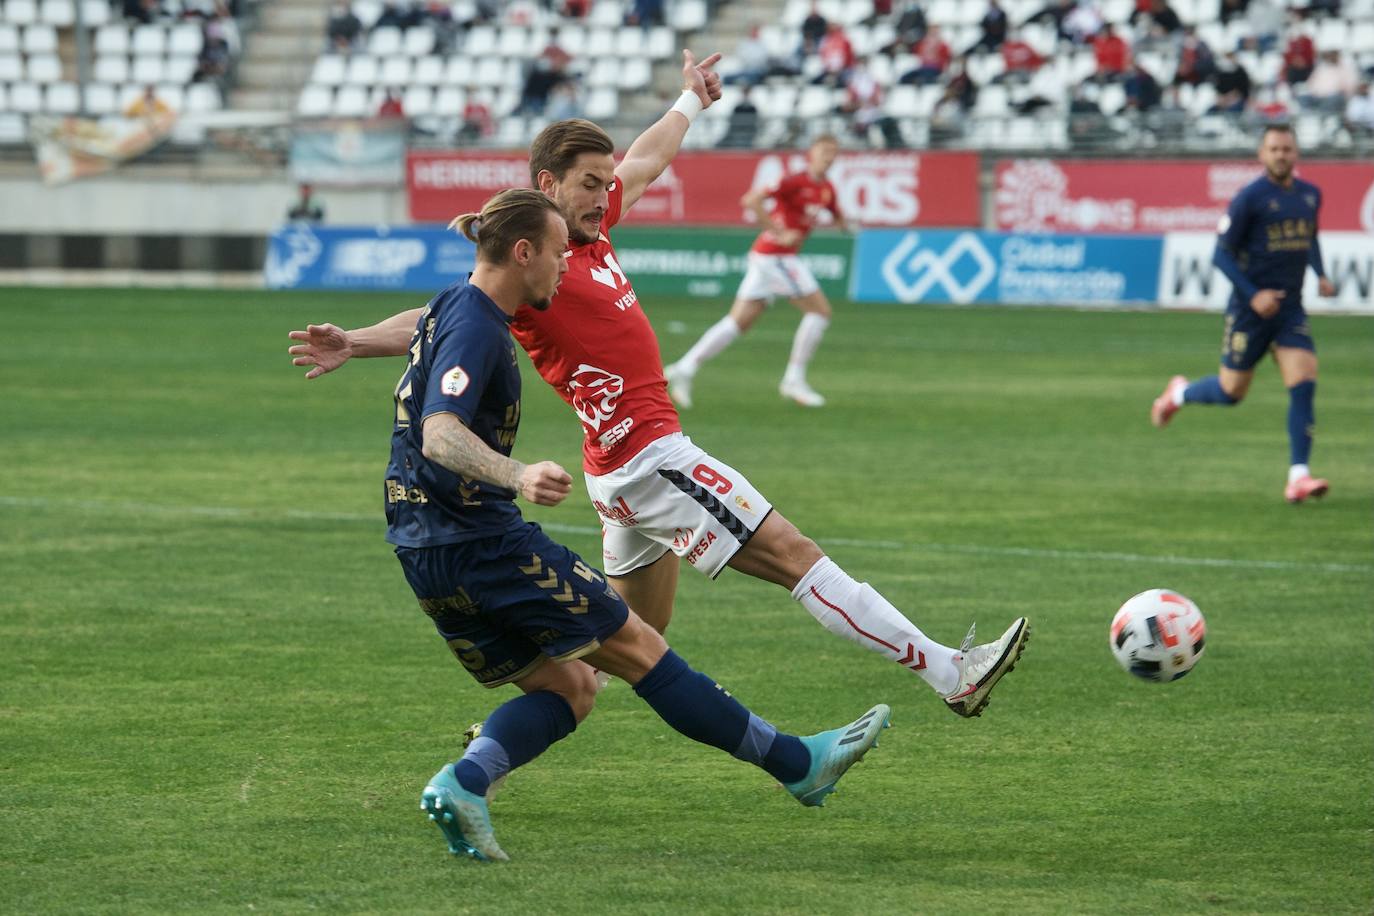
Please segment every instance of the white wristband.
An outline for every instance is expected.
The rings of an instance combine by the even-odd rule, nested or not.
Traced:
[[[703,106],[699,97],[693,90],[684,90],[675,103],[671,106],[670,111],[677,111],[685,117],[690,125]]]

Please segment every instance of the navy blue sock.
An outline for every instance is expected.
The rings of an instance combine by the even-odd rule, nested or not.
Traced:
[[[1214,375],[1199,379],[1189,384],[1184,391],[1184,403],[1219,404],[1227,406],[1236,404],[1236,400],[1226,393],[1221,386],[1218,376]]]
[[[805,776],[810,766],[810,753],[797,737],[778,732],[771,724],[752,713],[707,676],[694,670],[670,649],[651,671],[634,686],[635,690],[668,725],[693,740],[716,747],[762,768],[781,782],[796,782]]]
[[[454,766],[455,777],[464,789],[477,795],[485,795],[490,783],[514,769],[532,760],[554,743],[576,730],[576,720],[571,708],[564,698],[553,692],[539,691],[514,698],[493,711],[483,724],[481,735],[470,743],[463,756]]]
[[[1289,388],[1290,403],[1287,421],[1290,444],[1291,464],[1308,464],[1312,445],[1313,429],[1315,421],[1314,412],[1315,380],[1308,380]]]

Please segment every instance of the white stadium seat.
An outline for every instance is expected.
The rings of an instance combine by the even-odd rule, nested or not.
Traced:
[[[378,64],[375,58],[364,55],[358,55],[351,58],[348,62],[345,79],[345,83],[354,86],[370,86],[376,83],[378,76]]]
[[[340,88],[335,95],[333,106],[333,114],[342,117],[362,117],[372,114],[373,110],[369,108],[367,90],[357,85],[347,85]]]
[[[20,115],[12,113],[0,114],[0,142],[11,144],[20,144],[28,137],[24,118]],[[5,110],[3,103],[0,103],[0,112]]]
[[[636,58],[642,56],[647,56],[645,50],[645,35],[644,30],[637,28],[624,28],[615,33],[614,53],[623,58]]]
[[[84,92],[85,108],[88,114],[96,115],[112,114],[116,109],[116,93],[114,87],[108,84],[93,82],[86,85]]]
[[[297,103],[297,113],[304,117],[326,117],[332,113],[333,103],[333,89],[329,86],[314,84],[307,84],[303,89]]]
[[[672,27],[680,32],[687,31],[698,31],[705,26],[707,19],[707,6],[704,0],[677,0],[677,2],[669,7],[669,21]]]
[[[411,79],[414,84],[425,86],[436,86],[443,82],[444,72],[444,59],[436,54],[416,58],[413,74]]]
[[[467,96],[465,90],[456,86],[443,86],[435,94],[431,110],[434,115],[445,117],[453,117],[460,116],[465,108]]]
[[[220,110],[224,105],[219,91],[214,85],[207,83],[193,83],[185,88],[185,112],[207,112]]]
[[[165,66],[163,60],[160,56],[140,56],[134,58],[129,77],[131,81],[143,85],[162,82],[165,76]]]
[[[413,68],[410,57],[396,56],[384,60],[379,75],[379,81],[383,86],[400,87],[408,85],[411,81]]]
[[[370,29],[380,16],[383,10],[383,3],[379,0],[354,0],[351,7],[352,11],[358,18],[364,27]]]
[[[43,96],[41,87],[34,83],[12,83],[9,88],[9,110],[26,114],[37,113],[43,111]]]
[[[344,82],[346,70],[346,61],[343,56],[331,54],[325,54],[316,59],[310,80],[313,83],[331,86],[335,86]]]
[[[123,24],[109,24],[97,28],[94,45],[94,50],[97,55],[114,54],[127,54],[129,49],[129,31]]]
[[[4,17],[8,22],[18,25],[30,25],[39,22],[39,12],[37,3],[32,0],[7,0],[4,6]]]
[[[675,36],[672,29],[665,26],[655,26],[649,32],[646,44],[646,52],[653,60],[662,60],[675,57],[677,53]]]
[[[597,0],[593,4],[587,19],[589,26],[595,28],[618,29],[624,23],[626,11],[618,0]]]
[[[39,17],[40,21],[48,25],[61,28],[71,27],[75,21],[75,5],[73,0],[42,0]]]
[[[555,40],[562,49],[575,58],[585,56],[588,33],[586,29],[578,25],[561,26],[555,35],[551,36],[551,40]]]
[[[426,86],[417,86],[413,85],[406,89],[402,98],[402,104],[405,114],[411,118],[428,116],[433,113],[434,93],[432,89]]]
[[[27,60],[26,70],[28,80],[37,83],[52,83],[59,82],[62,78],[62,67],[60,59],[54,54],[32,55]]]
[[[31,25],[24,29],[22,43],[23,50],[28,54],[58,54],[57,30],[51,25]]]
[[[122,84],[128,80],[129,68],[127,57],[120,56],[103,56],[96,58],[93,74],[95,81],[111,84]]]
[[[3,82],[0,82],[0,113],[8,112],[8,90],[6,86]],[[0,115],[0,117],[7,116],[5,115]]]
[[[620,66],[620,71],[617,84],[622,91],[636,91],[648,88],[652,79],[652,69],[648,58],[636,57],[623,60]]]
[[[505,26],[498,31],[496,44],[494,50],[489,52],[502,57],[514,57],[521,58],[529,56],[538,50],[531,50],[530,31],[522,26]]]
[[[835,106],[832,98],[834,93],[830,87],[809,85],[801,88],[796,105],[796,115],[802,119],[820,118],[832,113]]]
[[[391,26],[373,28],[368,38],[367,49],[369,54],[381,58],[400,53],[402,46],[402,34],[400,29]]]
[[[595,89],[588,94],[584,108],[585,113],[588,118],[594,120],[610,119],[615,117],[619,108],[619,95],[614,89]]]
[[[594,62],[586,78],[587,86],[596,87],[616,86],[618,80],[620,65],[616,60],[608,59],[599,59]]]
[[[95,28],[107,24],[112,17],[111,12],[111,4],[105,0],[80,0],[83,23],[87,28]]]
[[[435,30],[426,26],[418,26],[406,30],[404,34],[404,53],[411,57],[421,58],[433,53],[435,46]]]
[[[17,82],[23,80],[23,64],[22,59],[19,55],[10,53],[0,53],[0,83]]]
[[[159,55],[165,53],[167,41],[167,32],[161,25],[139,25],[134,28],[131,36],[130,49],[133,54],[146,55]]]
[[[168,35],[167,46],[168,53],[174,55],[199,55],[203,48],[203,31],[199,26],[192,23],[184,23],[173,26]]]
[[[15,27],[6,23],[0,22],[0,54],[16,52],[20,51],[20,37],[19,30]]]
[[[198,58],[194,56],[176,56],[167,58],[163,77],[169,82],[180,84],[190,83],[196,72],[198,65]]]
[[[587,44],[583,52],[587,56],[597,58],[609,57],[614,54],[615,46],[615,33],[608,29],[598,29],[588,33]]]

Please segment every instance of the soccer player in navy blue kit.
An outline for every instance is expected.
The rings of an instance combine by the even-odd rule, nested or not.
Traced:
[[[1271,349],[1290,397],[1287,425],[1290,442],[1290,469],[1284,497],[1293,504],[1326,494],[1329,482],[1311,475],[1308,465],[1311,448],[1318,363],[1301,296],[1305,272],[1309,266],[1316,272],[1320,296],[1333,296],[1336,287],[1326,278],[1317,234],[1322,192],[1314,185],[1293,175],[1299,152],[1291,126],[1274,124],[1264,129],[1258,155],[1266,173],[1242,189],[1231,202],[1221,222],[1213,262],[1234,285],[1227,311],[1219,373],[1190,382],[1182,375],[1174,376],[1152,406],[1152,423],[1163,428],[1184,404],[1238,405],[1248,391],[1256,365]]]
[[[477,245],[476,267],[468,283],[448,287],[424,308],[411,341],[409,362],[395,390],[395,421],[385,487],[388,534],[411,588],[460,663],[486,688],[514,683],[523,693],[492,711],[460,760],[438,771],[423,791],[421,806],[443,831],[451,852],[483,860],[507,860],[493,833],[486,795],[492,783],[571,733],[591,709],[598,688],[593,666],[628,682],[665,722],[683,734],[763,768],[805,805],[819,805],[845,771],[873,745],[890,714],[881,703],[847,726],[804,738],[781,733],[671,651],[658,632],[643,622],[608,584],[602,574],[522,518],[513,501],[517,495],[539,505],[557,505],[571,492],[571,476],[553,461],[524,464],[510,457],[520,417],[521,380],[508,324],[521,304],[546,310],[566,268],[567,224],[556,203],[537,189],[513,189],[494,196],[479,214],[466,214],[453,224]]]

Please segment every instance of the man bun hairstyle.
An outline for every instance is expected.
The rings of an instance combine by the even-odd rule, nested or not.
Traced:
[[[532,186],[538,187],[538,176],[541,171],[548,171],[558,180],[562,180],[580,154],[593,153],[600,155],[611,155],[615,149],[612,139],[601,127],[585,119],[575,118],[554,122],[545,127],[536,137],[530,147],[529,166]]]
[[[501,264],[508,260],[514,245],[521,239],[529,240],[538,250],[542,250],[548,225],[547,213],[561,214],[556,204],[542,192],[532,189],[515,188],[502,191],[486,201],[480,212],[463,214],[451,221],[449,228],[457,231],[477,245],[477,260],[493,264]]]

